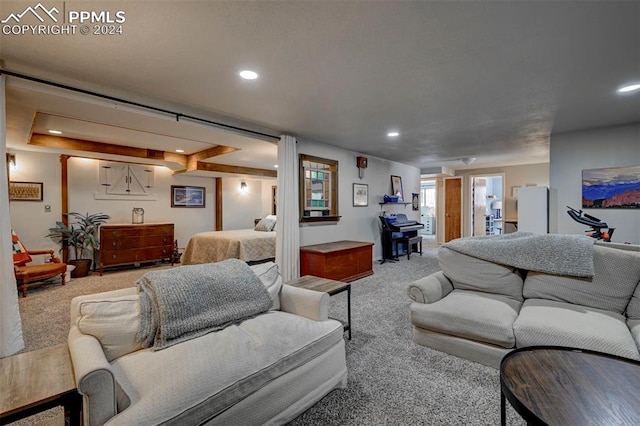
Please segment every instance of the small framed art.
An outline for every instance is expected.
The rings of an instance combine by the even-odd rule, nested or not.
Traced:
[[[205,187],[187,186],[181,186],[171,185],[171,207],[180,207],[205,208]]]
[[[43,201],[43,182],[25,182],[9,181],[9,201]]]
[[[353,183],[353,207],[359,207],[368,206],[368,184]]]

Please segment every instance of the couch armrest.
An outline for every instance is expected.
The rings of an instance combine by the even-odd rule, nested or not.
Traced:
[[[68,343],[78,392],[83,395],[83,417],[85,425],[102,425],[117,414],[116,389],[116,383],[109,364],[99,342],[95,337],[81,333],[76,326],[72,325],[69,334]]]
[[[317,321],[323,321],[328,319],[329,294],[312,290],[300,288],[284,284],[280,293],[280,307],[281,311],[287,312],[302,316]]]
[[[453,290],[453,286],[450,280],[446,277],[442,271],[438,271],[426,277],[420,279],[410,284],[408,290],[409,297],[416,302],[426,304],[435,302],[441,299]]]

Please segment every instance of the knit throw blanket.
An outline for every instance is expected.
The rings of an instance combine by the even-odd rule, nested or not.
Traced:
[[[517,268],[559,275],[567,275],[579,277],[590,277],[594,276],[593,255],[593,249],[594,239],[583,235],[548,234],[536,235],[525,231],[501,235],[458,238],[442,245],[455,251],[484,260]]]
[[[192,339],[253,317],[270,309],[272,301],[265,287],[256,275],[246,263],[237,259],[229,259],[222,262],[180,267],[168,270],[147,272],[136,284],[140,299],[140,327],[136,338],[145,347],[159,350],[187,340]]]

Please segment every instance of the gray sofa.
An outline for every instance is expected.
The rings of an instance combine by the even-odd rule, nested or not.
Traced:
[[[185,425],[198,424],[241,425],[284,424],[296,417],[334,389],[346,386],[347,374],[342,323],[328,318],[328,294],[282,285],[280,274],[273,275],[273,263],[251,266],[265,285],[273,301],[272,309],[237,324],[185,341],[161,350],[143,349],[136,339],[140,312],[139,295],[136,287],[74,298],[71,307],[71,327],[68,340],[78,391],[83,395],[83,415],[85,425]]]
[[[638,246],[610,243],[590,244],[593,266],[593,276],[577,276],[528,270],[509,265],[510,252],[503,249],[503,262],[490,261],[457,251],[457,245],[443,244],[438,253],[441,270],[409,285],[408,293],[413,302],[410,307],[410,320],[413,326],[413,339],[416,343],[496,368],[504,356],[513,349],[536,345],[551,345],[566,346],[599,351],[640,360],[640,254]],[[560,251],[551,254],[545,262],[532,262],[538,264],[556,266],[564,261],[568,264],[584,260],[584,251],[578,254]]]

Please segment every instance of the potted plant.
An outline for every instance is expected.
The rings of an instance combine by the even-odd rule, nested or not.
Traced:
[[[88,214],[90,213],[83,214],[75,212],[72,212],[67,215],[75,220],[67,226],[62,222],[56,222],[56,226],[49,229],[49,233],[45,236],[62,245],[61,251],[67,248],[71,248],[70,253],[73,253],[74,258],[66,262],[76,267],[71,273],[74,278],[86,276],[91,268],[91,264],[95,259],[96,252],[99,248],[99,242],[97,234],[100,225],[106,223],[110,216],[102,213]],[[90,251],[93,253],[91,258],[86,257]]]

